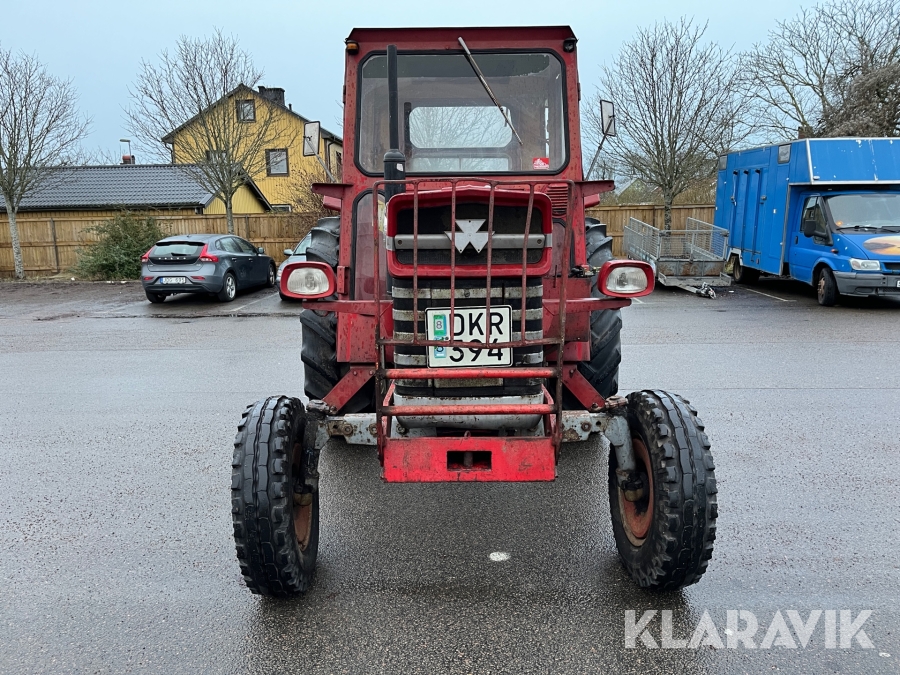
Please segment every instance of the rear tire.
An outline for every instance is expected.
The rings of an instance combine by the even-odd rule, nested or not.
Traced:
[[[837,303],[839,295],[835,278],[831,270],[827,267],[823,267],[818,271],[816,282],[817,299],[819,304],[823,306],[833,306]]]
[[[759,270],[748,268],[742,265],[739,257],[734,257],[733,270],[733,278],[737,284],[748,285],[756,284],[761,276]]]
[[[216,294],[217,299],[222,302],[230,302],[234,300],[236,296],[237,286],[235,277],[231,272],[227,272],[224,277],[222,290]]]
[[[269,267],[266,284],[266,287],[271,288],[275,287],[276,272],[277,271],[275,266],[273,262]]]
[[[621,311],[616,310],[599,310],[591,313],[591,323],[590,362],[578,364],[579,371],[603,397],[608,398],[618,392],[618,373],[621,360],[621,343],[620,334],[622,326]],[[613,258],[612,246],[613,240],[606,233],[606,226],[598,223],[587,224],[586,235],[586,251],[588,264],[597,268]],[[591,290],[593,298],[604,298],[594,283]]]
[[[288,597],[305,592],[312,582],[317,558],[319,531],[319,493],[305,484],[306,454],[303,446],[306,418],[302,403],[296,398],[270,397],[248,407],[238,428],[232,466],[232,515],[237,557],[246,584],[252,593],[275,597]]]
[[[638,470],[645,487],[645,496],[637,502],[627,502],[617,483],[615,452],[610,452],[609,471],[609,494],[613,531],[620,559],[631,576],[641,587],[662,591],[675,590],[699,581],[711,559],[716,530],[717,508],[717,489],[709,440],[695,410],[681,397],[662,391],[640,391],[629,394],[627,413]]]
[[[167,296],[163,294],[147,291],[145,293],[148,301],[155,304],[159,304],[164,302]]]
[[[304,364],[305,380],[304,392],[311,399],[322,400],[349,370],[350,364],[337,362],[337,318],[334,312],[320,312],[303,308],[298,315],[302,326],[302,339],[301,358]],[[338,261],[339,249],[340,219],[336,217],[321,218],[311,232],[310,243],[306,252],[307,260],[326,263],[336,269]],[[374,381],[370,381],[341,410],[346,413],[370,412],[374,410]]]

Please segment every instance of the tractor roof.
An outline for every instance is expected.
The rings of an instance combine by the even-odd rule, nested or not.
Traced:
[[[424,28],[354,28],[347,39],[361,43],[396,44],[400,47],[407,46],[419,47],[424,43],[434,43],[438,45],[457,44],[457,40],[461,35],[468,43],[477,44],[481,49],[488,45],[499,47],[510,46],[538,46],[542,43],[560,41],[575,36],[570,26],[526,26],[524,27],[446,27]]]

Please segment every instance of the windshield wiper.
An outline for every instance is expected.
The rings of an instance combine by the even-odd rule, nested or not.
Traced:
[[[464,51],[467,59],[480,81],[485,90],[493,102],[501,112],[507,124],[510,128],[518,141],[520,145],[524,146],[524,143],[513,125],[509,117],[491,89],[477,64],[474,58],[462,37],[459,37],[458,40]]]

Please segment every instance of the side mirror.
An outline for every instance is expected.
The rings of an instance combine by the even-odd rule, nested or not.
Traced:
[[[308,122],[304,125],[302,151],[302,156],[318,156],[320,141],[320,122]]]
[[[256,251],[260,254],[265,254],[265,250],[264,247],[258,247]]]
[[[813,237],[817,230],[817,221],[813,218],[807,218],[802,221],[802,233],[807,237]]]
[[[610,101],[602,100],[600,102],[600,107],[601,127],[603,136],[616,136],[615,116],[614,103]]]
[[[289,248],[287,248],[283,250],[283,254],[286,256],[290,257],[290,256],[294,255],[294,251]]]

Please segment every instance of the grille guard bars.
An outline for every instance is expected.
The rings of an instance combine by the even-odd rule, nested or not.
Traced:
[[[412,247],[407,233],[404,249],[412,251],[412,263],[405,275],[412,280],[412,340],[398,340],[384,335],[391,329],[380,320],[393,305],[384,295],[380,254],[382,247],[387,248],[390,222],[373,228],[373,255],[374,301],[304,302],[304,308],[373,315],[377,364],[353,364],[349,372],[325,398],[325,411],[333,416],[373,376],[376,381],[375,423],[372,427],[386,481],[494,480],[554,480],[557,455],[562,442],[562,395],[564,385],[587,410],[602,411],[607,402],[579,373],[575,363],[565,363],[567,313],[619,308],[630,304],[630,299],[585,297],[585,279],[570,279],[569,263],[575,242],[582,243],[583,232],[574,233],[573,222],[578,191],[573,181],[484,181],[473,187],[472,179],[407,179],[398,181],[377,181],[371,186],[374,193],[386,185],[403,184],[407,190],[391,199],[384,210],[387,218],[412,205]],[[554,256],[547,245],[539,263],[528,264],[527,249],[535,250],[533,235],[552,236],[554,223],[563,227],[560,256],[558,270],[553,282],[558,297],[544,298],[545,334],[540,340],[526,340],[526,311],[513,321],[522,339],[492,343],[488,324],[484,343],[425,339],[418,327],[426,312],[419,308],[419,277],[449,276],[449,308],[451,326],[456,313],[456,279],[467,276],[485,279],[485,311],[490,314],[492,277],[521,278],[521,297],[525,299],[527,278],[540,276],[546,279]],[[448,232],[450,266],[419,264],[419,207],[450,202],[450,223],[456,223],[458,201],[476,195],[487,204],[485,259],[474,275],[457,263],[456,226]],[[396,380],[445,380],[499,378],[508,379],[526,378],[550,380],[552,392],[543,387],[543,402],[447,406],[395,405],[393,401]],[[399,368],[386,365],[394,346],[484,348],[486,343],[497,349],[544,345],[547,365],[526,367]],[[397,416],[436,415],[540,415],[542,434],[534,436],[483,436],[475,435],[405,438],[391,435]],[[522,257],[514,266],[493,263],[495,204],[525,205],[527,200],[524,233],[516,235],[521,243]],[[556,195],[552,200],[536,187],[553,186],[557,195],[565,189],[565,208]],[[464,464],[486,455],[488,470],[477,470]],[[372,223],[379,223],[378,200],[372,200]],[[576,298],[569,300],[570,284],[579,282]],[[460,455],[465,461],[461,468],[450,459]],[[548,312],[553,323],[549,337],[546,331]],[[541,218],[534,217],[535,203],[540,205]],[[427,183],[441,189],[421,190]]]

